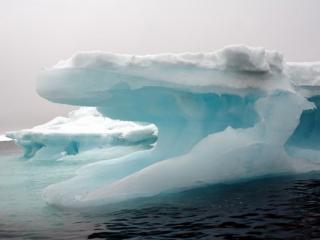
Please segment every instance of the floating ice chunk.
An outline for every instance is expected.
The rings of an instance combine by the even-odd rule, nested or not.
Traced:
[[[105,117],[94,108],[81,108],[70,113],[68,117],[58,117],[45,124],[29,129],[7,133],[8,137],[15,140],[17,144],[23,147],[25,151],[25,157],[29,158],[34,156],[39,151],[43,152],[39,155],[54,158],[60,158],[66,155],[75,155],[79,153],[94,149],[106,148],[116,146],[144,145],[145,147],[149,147],[157,140],[157,129],[155,125],[149,124],[138,123],[115,120]]]
[[[3,142],[12,141],[12,139],[5,136],[7,135],[4,134],[2,135],[0,135],[0,142]]]

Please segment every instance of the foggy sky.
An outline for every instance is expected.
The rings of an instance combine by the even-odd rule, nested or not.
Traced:
[[[0,0],[0,132],[33,126],[51,119],[58,115],[65,115],[72,107],[50,103],[38,96],[35,91],[35,80],[42,68],[55,64],[58,60],[68,58],[75,52],[81,50],[100,50],[119,53],[141,54],[171,52],[202,52],[215,50],[227,45],[240,43],[255,46],[261,46],[283,52],[287,61],[313,61],[320,60],[320,1],[316,0],[223,0],[219,1],[211,0]]]

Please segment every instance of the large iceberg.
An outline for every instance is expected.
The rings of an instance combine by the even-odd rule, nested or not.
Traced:
[[[320,62],[308,63],[291,63],[285,62],[280,52],[238,45],[227,47],[216,52],[150,55],[143,56],[116,54],[97,52],[82,52],[42,72],[39,78],[37,89],[39,95],[53,102],[87,107],[79,109],[81,117],[72,115],[67,119],[57,119],[50,123],[28,130],[7,134],[27,149],[26,156],[35,157],[41,149],[47,149],[41,156],[51,155],[59,158],[72,155],[73,160],[84,158],[96,158],[94,153],[99,152],[99,161],[89,163],[79,169],[75,177],[46,187],[43,192],[44,199],[50,204],[67,207],[81,207],[98,206],[138,197],[142,197],[214,183],[267,175],[320,170],[320,110]],[[116,154],[108,154],[115,147],[123,147],[127,147]],[[84,151],[78,150],[84,145]],[[59,128],[51,130],[55,125]]]

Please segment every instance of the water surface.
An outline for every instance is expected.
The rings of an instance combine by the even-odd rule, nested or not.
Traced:
[[[29,161],[20,158],[18,154],[2,150],[0,157],[0,239],[179,239],[183,238],[188,239],[315,239],[320,238],[320,174],[316,172],[307,174],[269,177],[234,183],[212,185],[178,193],[164,194],[150,198],[137,199],[132,201],[110,205],[103,208],[87,211],[57,209],[47,205],[41,198],[41,190],[49,184],[71,177],[79,166],[75,163],[66,164],[61,162]]]

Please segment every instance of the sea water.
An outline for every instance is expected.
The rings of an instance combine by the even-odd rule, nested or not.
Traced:
[[[1,154],[0,162],[0,239],[175,239],[179,238],[196,239],[268,239],[284,238],[307,239],[315,238],[320,236],[319,225],[320,207],[318,203],[320,199],[320,174],[316,172],[300,175],[292,175],[267,177],[234,183],[210,185],[177,193],[169,193],[147,198],[142,198],[89,210],[61,209],[47,205],[41,196],[42,189],[49,184],[71,177],[79,166],[72,164],[68,165],[57,162],[51,163],[43,161],[27,161],[16,154]]]

